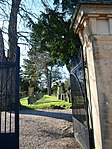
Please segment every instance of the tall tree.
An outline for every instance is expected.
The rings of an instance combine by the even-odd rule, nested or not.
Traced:
[[[29,41],[28,37],[29,35],[29,31],[26,29],[25,28],[26,16],[28,15],[32,17],[32,18],[36,18],[36,15],[30,7],[27,0],[23,1],[19,0],[0,0],[0,25],[4,38],[3,42],[5,42],[4,46],[5,50],[8,50],[8,56],[11,60],[13,58],[13,54],[17,47],[17,43],[26,44],[30,44],[28,43]],[[31,5],[33,5],[33,2],[37,0],[31,0]],[[19,43],[18,41],[19,39]]]
[[[17,35],[17,15],[19,11],[19,7],[21,0],[12,0],[12,4],[11,9],[9,23],[8,30],[9,44],[9,58],[11,58],[12,60],[14,53],[15,49],[16,51],[18,38]]]
[[[42,77],[44,77],[46,81],[45,81],[47,85],[48,93],[50,96],[52,92],[51,89],[52,83],[60,79],[61,77],[61,76],[56,66],[54,66],[54,65],[50,57],[49,58],[49,53],[47,52],[38,52],[38,50],[34,48],[32,48],[28,53],[28,59],[24,59],[24,64],[23,66],[25,70],[24,69],[24,73],[28,76],[29,80],[31,80],[35,82]],[[55,71],[55,76],[54,74]]]
[[[51,7],[52,8],[52,6],[50,4],[51,2],[53,5],[53,7],[55,7],[57,10],[59,7],[59,10],[64,12],[68,14],[70,18],[71,17],[72,17],[74,13],[74,11],[76,8],[78,3],[82,2],[80,1],[85,1],[83,0],[51,0],[50,3],[48,1],[46,0],[41,0],[41,1],[45,8],[46,6],[46,8]]]
[[[14,57],[17,47],[17,39],[18,41],[17,36],[17,15],[19,11],[19,8],[21,0],[11,0],[10,2],[7,0],[6,1],[2,0],[0,2],[1,5],[2,3],[2,6],[6,4],[7,4],[7,9],[9,4],[10,9],[11,8],[9,21],[8,24],[8,34],[9,40],[8,42],[9,46],[8,50],[8,54],[7,59],[5,55],[4,42],[3,37],[2,30],[0,30],[0,47],[1,52],[0,57],[2,62],[6,62],[6,58],[8,61],[10,60],[14,61]],[[15,87],[16,89],[15,78],[16,71],[17,70],[13,69],[13,74],[12,71],[12,67],[10,70],[10,66],[7,70],[5,69],[3,69],[0,73],[0,88],[1,96],[3,96],[7,98],[3,101],[5,106],[8,108],[10,101],[12,105],[13,104],[15,96]],[[1,8],[0,11],[3,11],[3,9],[4,8],[0,7]],[[6,13],[5,14],[6,16]]]
[[[1,0],[0,3],[0,10],[5,21],[6,21],[6,17],[8,21],[9,19],[8,24],[8,31],[9,43],[8,41],[9,47],[9,53],[8,57],[12,58],[11,59],[13,58],[13,54],[17,47],[17,39],[18,41],[17,34],[17,15],[19,11],[19,8],[21,0],[9,0],[11,1],[5,0],[7,1]],[[9,8],[8,7],[11,9],[10,12],[10,16],[7,15],[9,14],[6,14],[5,10]],[[5,41],[1,40],[0,43],[1,41],[3,45],[4,44],[3,42]],[[5,5],[6,7],[4,11],[4,9]]]
[[[29,25],[31,28],[32,29],[31,40],[33,46],[38,47],[39,51],[47,51],[51,54],[50,55],[56,64],[66,64],[67,67],[70,72],[70,61],[76,56],[80,46],[80,41],[78,36],[76,34],[75,36],[73,32],[70,28],[71,19],[67,19],[67,17],[65,13],[61,13],[55,9],[53,10],[47,7],[46,12],[41,14],[36,24],[30,18]]]

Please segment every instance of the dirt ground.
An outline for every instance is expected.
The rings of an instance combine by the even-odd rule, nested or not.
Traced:
[[[24,110],[20,111],[20,149],[81,149],[80,145],[78,143],[74,137],[73,134],[73,127],[71,111],[70,109],[68,110]]]

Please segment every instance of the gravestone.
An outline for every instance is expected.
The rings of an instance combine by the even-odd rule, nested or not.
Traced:
[[[34,87],[30,86],[28,88],[28,93],[29,97],[28,100],[28,104],[33,104],[34,102]]]
[[[62,89],[62,85],[60,81],[59,84],[57,87],[57,99],[61,99]]]

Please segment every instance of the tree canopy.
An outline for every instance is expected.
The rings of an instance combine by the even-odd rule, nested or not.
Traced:
[[[62,6],[62,11],[63,11],[69,14],[69,15],[73,15],[74,13],[74,11],[78,2],[80,2],[80,0],[54,0],[54,5],[57,5],[55,6],[60,5]]]
[[[59,12],[59,10],[55,9],[54,10],[47,7],[46,12],[42,12],[36,23],[35,23],[30,19],[28,26],[31,27],[32,31],[31,36],[32,47],[33,46],[38,49],[39,52],[46,51],[48,51],[54,63],[57,64],[61,65],[62,64],[66,64],[66,65],[69,71],[70,69],[70,60],[74,58],[77,54],[78,49],[79,51],[80,41],[78,35],[74,35],[74,33],[72,29],[70,29],[70,27],[71,19],[68,19],[65,12]]]
[[[31,48],[29,52],[28,53],[28,59],[24,59],[24,66],[23,64],[24,72],[23,70],[24,76],[24,80],[29,80],[29,83],[33,83],[34,86],[37,85],[37,81],[38,83],[38,85],[43,83],[44,85],[44,89],[45,87],[46,86],[48,90],[48,94],[51,95],[51,88],[54,82],[58,81],[58,80],[62,79],[62,75],[57,66],[53,64],[48,52],[40,52],[36,49],[35,48]],[[39,83],[40,81],[41,79],[41,83]]]
[[[69,72],[70,72],[70,64],[72,60],[76,57],[80,46],[80,41],[78,35],[74,35],[74,33],[72,29],[70,29],[71,19],[72,10],[76,5],[77,4],[72,1],[66,1],[66,3],[63,1],[53,1],[53,7],[50,7],[48,3],[45,2],[47,1],[42,0],[42,2],[44,6],[45,11],[41,13],[37,20],[34,22],[32,18],[28,16],[28,22],[27,26],[31,29],[30,39],[31,41],[30,42],[32,47],[29,52],[28,55],[29,59],[25,60],[25,69],[31,77],[36,76],[37,72],[45,75],[47,79],[47,86],[49,91],[48,92],[50,91],[52,81],[53,81],[52,77],[53,73],[52,69],[55,66],[61,66],[66,65]],[[48,54],[49,56],[45,61],[44,59],[44,55],[45,55]],[[45,64],[44,66],[43,68],[43,64]],[[44,61],[45,63],[42,62]]]

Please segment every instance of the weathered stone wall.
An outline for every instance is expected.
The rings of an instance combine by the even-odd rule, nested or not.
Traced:
[[[95,148],[98,149],[111,149],[112,147],[112,5],[100,4],[102,5],[82,4],[79,9],[74,19],[73,24],[72,24],[76,33],[78,33],[82,42],[84,54],[85,61],[87,61],[87,67],[89,74],[89,84],[91,97],[91,101],[92,109],[91,109],[93,125],[94,134]]]
[[[101,129],[102,133],[102,138],[103,148],[106,149],[106,148],[111,149],[112,147],[112,36],[108,36],[102,37],[104,36],[99,36],[95,38],[94,49],[95,68],[96,72],[96,79],[98,83],[97,84],[98,97],[100,116]]]

